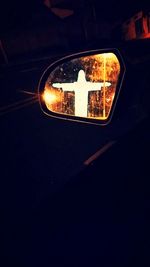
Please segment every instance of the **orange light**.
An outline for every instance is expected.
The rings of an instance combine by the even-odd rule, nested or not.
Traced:
[[[54,92],[53,94],[50,90],[46,89],[44,92],[42,97],[43,97],[44,102],[48,105],[50,105],[56,102],[57,98],[57,97]]]
[[[100,77],[104,77],[104,60],[106,63],[106,67],[105,78],[106,80],[111,82],[116,81],[116,77],[119,75],[120,71],[120,65],[119,61],[117,57],[114,53],[104,53],[102,54],[95,55],[88,57],[83,57],[82,60],[84,63],[85,69],[87,65],[87,69],[86,73],[88,77],[92,81],[94,82],[102,80],[100,78]],[[89,72],[89,60],[92,60],[93,62],[92,67]]]

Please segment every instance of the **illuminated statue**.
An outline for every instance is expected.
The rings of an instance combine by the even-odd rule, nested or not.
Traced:
[[[91,82],[86,80],[85,73],[83,70],[80,70],[78,74],[78,78],[76,82],[70,83],[53,83],[52,86],[56,88],[60,88],[64,91],[74,91],[75,93],[75,116],[83,117],[87,117],[88,103],[88,92],[93,91],[100,91],[101,89],[101,87],[109,86],[112,84],[109,82]]]

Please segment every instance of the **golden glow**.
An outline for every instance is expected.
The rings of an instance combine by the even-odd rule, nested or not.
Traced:
[[[104,84],[104,85],[101,91],[101,100],[98,105],[96,103],[97,108],[102,109],[102,113],[100,117],[99,115],[99,119],[107,119],[111,110],[112,105],[115,94],[116,86],[120,71],[120,64],[118,59],[116,55],[112,53],[103,53],[105,54],[92,55],[94,56],[87,57],[83,57],[82,60],[84,61],[85,67],[87,70],[88,78],[92,81],[97,81],[102,80]],[[89,60],[93,60],[93,65],[91,69],[89,71]],[[106,86],[106,81],[111,82],[111,86],[110,88]],[[93,99],[95,104],[96,102],[94,95],[92,100],[92,97],[90,103]],[[91,117],[93,112],[89,112],[89,116]]]
[[[107,119],[111,110],[116,91],[116,88],[120,72],[120,64],[118,59],[116,55],[112,53],[106,53],[100,54],[87,56],[71,60],[61,65],[52,72],[49,77],[47,81],[44,89],[43,98],[48,109],[53,112],[71,115],[73,116],[93,118],[103,120]]]
[[[44,92],[42,96],[43,100],[45,103],[48,109],[52,111],[60,113],[62,112],[62,108],[63,96],[62,90],[58,90],[54,88],[51,86],[46,86]]]
[[[97,81],[102,77],[104,76],[104,60],[106,65],[105,78],[108,81],[116,81],[116,77],[120,72],[120,65],[118,59],[116,55],[112,53],[103,53],[105,54],[100,54],[81,58],[87,67],[88,70],[88,64],[89,60],[91,60],[93,61],[93,65],[91,69],[91,70],[87,71],[89,72],[89,78],[93,81]]]
[[[50,91],[51,90],[46,89],[43,94],[43,100],[49,105],[53,104],[57,99],[56,95]]]

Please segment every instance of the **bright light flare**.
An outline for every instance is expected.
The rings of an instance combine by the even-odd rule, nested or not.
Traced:
[[[50,105],[56,102],[57,101],[57,97],[55,93],[50,91],[51,90],[46,89],[45,90],[42,97],[43,97],[44,102],[48,105]]]

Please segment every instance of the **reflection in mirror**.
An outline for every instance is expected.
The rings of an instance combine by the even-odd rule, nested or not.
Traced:
[[[115,94],[120,72],[120,65],[119,61],[117,57],[114,53],[102,53],[104,54],[99,54],[81,57],[65,62],[52,71],[49,76],[45,84],[43,95],[43,99],[48,109],[52,112],[72,116],[91,118],[102,120],[107,119],[111,110]]]

